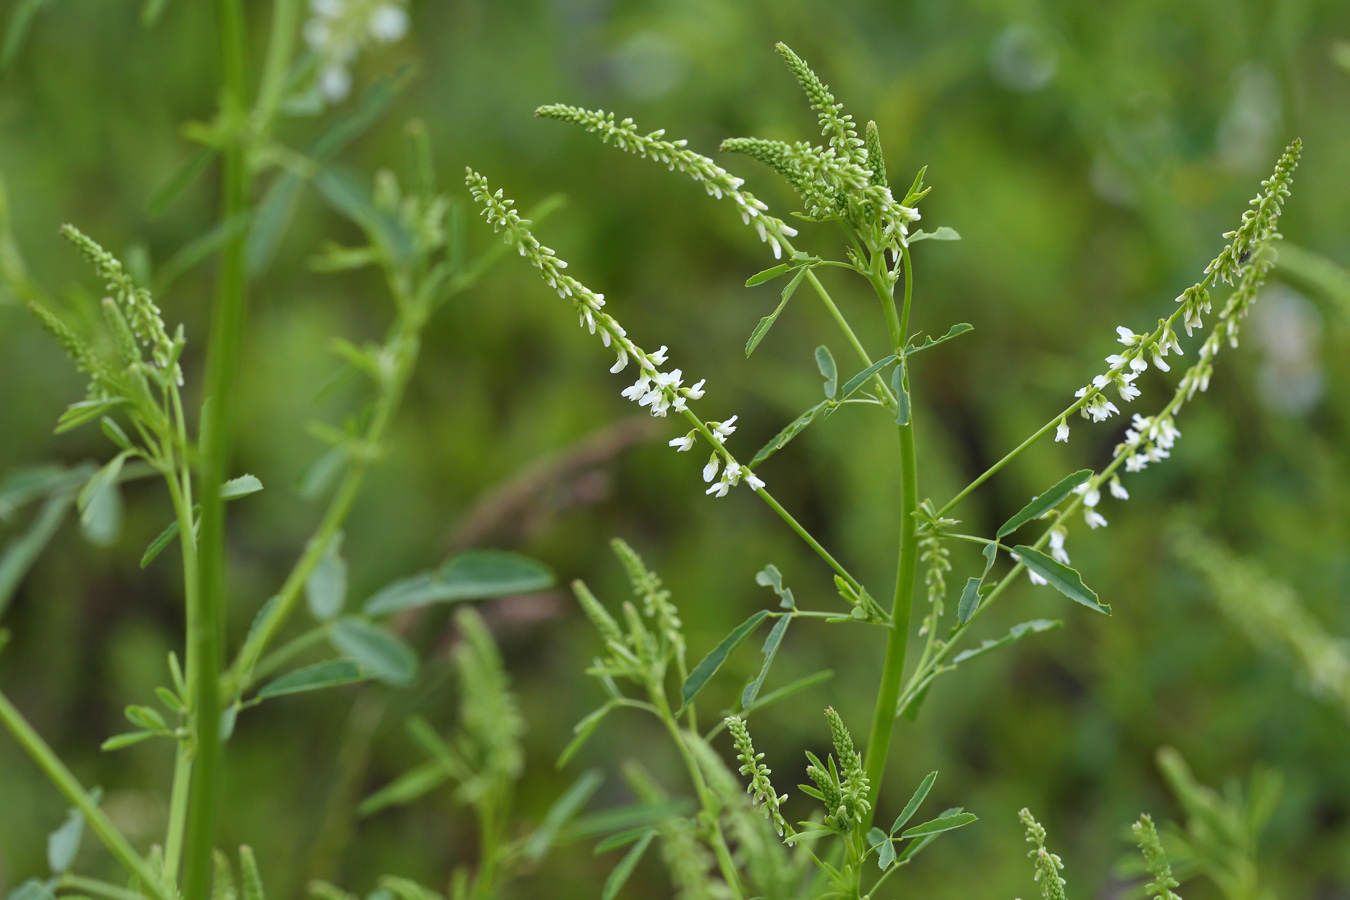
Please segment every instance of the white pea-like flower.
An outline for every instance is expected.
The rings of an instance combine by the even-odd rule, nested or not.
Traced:
[[[720,460],[717,454],[713,453],[702,471],[702,477],[705,482],[710,482],[716,477],[720,464]]]
[[[1064,418],[1061,419],[1056,429],[1055,441],[1058,442],[1062,441],[1066,443],[1069,437],[1070,430]]]
[[[668,442],[669,446],[676,448],[677,452],[682,452],[691,449],[694,443],[693,432],[680,437],[673,439]]]
[[[1068,531],[1061,525],[1055,525],[1049,533],[1049,544],[1051,551],[1051,556],[1063,565],[1070,565],[1070,559],[1064,547]]]

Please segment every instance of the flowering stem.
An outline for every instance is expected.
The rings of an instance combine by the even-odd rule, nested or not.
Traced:
[[[898,426],[902,485],[899,511],[901,516],[898,565],[891,616],[892,628],[888,632],[882,673],[864,758],[870,808],[865,817],[863,831],[870,827],[887,761],[903,679],[913,608],[914,585],[918,559],[917,522],[914,513],[917,508],[917,465],[912,414],[908,422]],[[912,297],[912,271],[907,247],[904,251],[904,290],[903,309],[897,321],[893,294],[877,275],[872,280],[890,323],[893,350],[898,356],[903,350]],[[884,254],[875,256],[884,264]]]
[[[200,440],[201,524],[197,597],[189,612],[188,666],[195,739],[183,885],[185,900],[204,900],[209,894],[215,824],[221,789],[220,672],[223,652],[225,559],[224,503],[218,486],[224,482],[232,443],[233,395],[237,386],[245,307],[245,234],[241,231],[223,246],[219,261],[218,279],[207,358],[207,371]],[[249,166],[243,125],[246,88],[245,51],[246,32],[241,0],[216,0],[222,78],[221,117],[226,124],[221,221],[233,221],[248,209]],[[180,535],[184,545],[192,540],[190,531]]]
[[[848,572],[804,527],[762,487],[754,490],[790,527],[796,533],[855,590],[859,591],[863,590],[861,583]],[[712,432],[697,414],[687,408],[682,412],[709,444],[725,454],[725,449],[720,440]]]

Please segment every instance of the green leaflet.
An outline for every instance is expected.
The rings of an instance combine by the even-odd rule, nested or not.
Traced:
[[[73,864],[80,847],[84,831],[85,819],[83,813],[77,809],[69,809],[65,823],[48,835],[47,848],[48,865],[53,875],[61,875],[67,872]],[[101,789],[95,788],[90,793],[90,798],[97,807],[101,799]]]
[[[863,385],[862,384],[883,368],[898,359],[895,355],[890,355],[874,363],[850,379],[842,388],[840,400],[846,399]]]
[[[583,773],[550,808],[539,827],[525,843],[523,850],[525,857],[533,862],[538,862],[557,841],[559,833],[568,822],[574,819],[599,788],[605,778],[598,769],[592,769]]]
[[[255,696],[259,700],[286,695],[317,690],[366,680],[371,676],[354,659],[331,659],[294,670],[265,685]]]
[[[901,839],[921,837],[937,834],[964,826],[978,820],[976,815],[969,813],[956,813],[954,814],[946,815],[906,830],[900,835]]]
[[[329,637],[330,642],[338,652],[357,661],[375,679],[393,686],[407,686],[414,680],[418,667],[418,660],[412,649],[400,638],[387,629],[356,617],[348,616],[337,621]]]
[[[762,666],[758,674],[744,689],[741,698],[742,709],[748,709],[755,701],[772,664],[789,623],[793,617],[789,614],[779,618],[771,630],[764,643],[762,649],[765,658]]]
[[[221,486],[220,495],[222,499],[228,501],[248,496],[264,489],[261,481],[255,476],[247,474],[227,481]],[[172,542],[179,532],[178,520],[174,519],[150,542],[140,561],[140,568],[145,569]],[[193,506],[193,517],[200,511],[200,504]]]
[[[925,337],[923,344],[907,346],[904,356],[909,356],[938,345],[960,335],[973,330],[973,326],[967,323],[958,323],[950,327],[947,333],[940,337],[935,339],[930,336]]]
[[[20,583],[58,530],[74,500],[73,494],[67,491],[54,494],[47,499],[26,532],[8,544],[0,555],[0,616],[2,616]]]
[[[1030,634],[1035,634],[1062,627],[1063,622],[1055,620],[1036,619],[1014,625],[1007,634],[1000,638],[984,640],[980,646],[963,651],[955,656],[952,661],[953,666],[1012,643]]]
[[[341,555],[342,532],[338,531],[330,541],[325,552],[306,581],[305,590],[307,605],[312,615],[321,622],[331,621],[341,613],[347,595],[347,565]]]
[[[152,218],[157,217],[179,196],[200,177],[218,151],[213,147],[202,147],[174,175],[152,193],[147,205],[147,211]]]
[[[125,398],[118,398],[107,400],[87,400],[74,403],[67,407],[59,418],[54,433],[59,434],[72,430],[128,402]]]
[[[405,804],[414,800],[452,779],[453,775],[441,760],[432,760],[416,767],[400,776],[388,785],[361,801],[357,808],[358,814],[363,817],[371,815],[389,806]]]
[[[940,226],[931,232],[917,231],[908,236],[908,242],[912,244],[917,241],[928,240],[953,241],[961,240],[959,233],[955,230],[948,226]]]
[[[785,609],[795,609],[795,601],[791,589],[783,587],[781,572],[772,564],[767,564],[763,570],[756,574],[756,583],[762,586],[770,587],[780,598],[780,606]]]
[[[995,536],[1000,539],[1014,531],[1027,522],[1040,516],[1057,505],[1069,495],[1076,487],[1089,479],[1094,472],[1090,469],[1084,469],[1069,475],[1033,500],[1001,526]]]
[[[935,781],[938,774],[935,770],[925,777],[891,827],[890,834],[895,834],[909,821],[927,796]]]
[[[681,711],[703,687],[711,676],[717,671],[729,656],[770,613],[766,610],[759,610],[750,616],[711,651],[704,658],[690,673],[681,688],[682,700]]]
[[[803,266],[799,268],[782,293],[782,298],[779,304],[771,314],[761,319],[756,326],[746,344],[745,351],[747,358],[753,352],[789,301],[799,286],[808,268]]]
[[[86,538],[97,546],[107,546],[114,542],[120,530],[122,518],[122,503],[118,484],[123,466],[130,453],[123,451],[93,475],[79,494],[77,502],[81,512],[81,525]]]
[[[786,273],[793,267],[793,263],[783,263],[758,272],[745,281],[745,287],[752,287],[772,280]]]
[[[811,407],[786,426],[757,452],[749,464],[749,468],[753,469],[783,447],[809,426],[817,415],[829,405],[831,401],[827,399]]]
[[[1085,586],[1077,571],[1030,547],[1020,545],[1014,548],[1014,552],[1028,569],[1046,580],[1049,584],[1074,601],[1089,608],[1107,615],[1111,614],[1109,605],[1100,603],[1096,594]]]
[[[977,608],[981,598],[980,587],[982,578],[971,576],[967,581],[960,598],[958,606],[958,622],[963,625],[969,622]]]
[[[452,558],[438,570],[425,572],[393,582],[370,597],[362,607],[366,615],[378,616],[432,603],[483,599],[542,590],[553,585],[555,576],[548,567],[537,561],[519,554],[494,550],[477,550],[460,554]]]
[[[648,829],[609,875],[605,883],[602,893],[602,900],[612,900],[627,881],[638,863],[647,850],[656,835],[655,829]]]
[[[911,407],[906,374],[905,362],[902,358],[892,372],[891,386],[897,401],[897,411],[896,424],[902,426],[910,424]]]
[[[833,399],[836,393],[838,384],[837,367],[834,359],[827,346],[823,345],[817,347],[814,353],[819,373],[825,378],[824,391],[827,399]]]
[[[557,759],[555,767],[560,769],[566,766],[597,729],[606,715],[619,705],[614,701],[609,701],[601,707],[591,712],[576,724],[573,729],[574,735]]]

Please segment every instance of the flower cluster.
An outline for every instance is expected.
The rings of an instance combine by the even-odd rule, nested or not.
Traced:
[[[104,280],[115,301],[110,312],[128,326],[136,342],[150,349],[153,362],[158,370],[167,374],[174,384],[182,387],[183,381],[181,369],[177,361],[184,342],[181,325],[175,338],[169,336],[160,310],[153,301],[149,291],[136,285],[117,258],[72,225],[62,225],[61,234],[77,246]],[[133,348],[134,355],[139,359],[139,352]]]
[[[780,806],[788,799],[787,793],[779,795],[770,780],[772,770],[763,763],[764,753],[756,753],[744,719],[739,716],[730,716],[725,719],[742,765],[739,770],[741,774],[750,776],[750,782],[745,789],[759,801],[760,807],[773,824],[778,834],[782,836],[788,827]]]
[[[689,433],[669,442],[678,452],[690,449],[699,433],[714,447],[712,455],[703,472],[705,482],[712,482],[721,469],[721,479],[706,491],[721,498],[743,480],[756,491],[765,483],[737,461],[726,448],[724,441],[735,431],[736,415],[723,422],[702,423],[688,410],[688,401],[703,398],[705,379],[685,387],[682,369],[661,370],[667,361],[667,346],[649,354],[630,340],[622,326],[604,310],[605,298],[563,271],[567,265],[530,233],[528,220],[521,217],[500,189],[494,192],[482,175],[468,168],[465,180],[474,199],[483,207],[484,218],[539,270],[546,284],[574,305],[582,327],[599,336],[604,345],[614,350],[618,359],[610,371],[617,374],[633,361],[639,369],[636,381],[620,393],[657,417],[666,417],[671,410],[687,415],[697,426]]]
[[[1027,855],[1034,860],[1036,870],[1034,880],[1039,883],[1044,900],[1065,900],[1065,881],[1059,873],[1065,866],[1057,854],[1049,852],[1045,845],[1046,831],[1034,818],[1028,809],[1024,808],[1018,814],[1026,828],[1027,842],[1036,845]]]
[[[747,191],[740,190],[744,179],[733,176],[710,159],[687,149],[685,140],[664,140],[664,129],[641,135],[631,117],[617,121],[613,112],[593,111],[561,104],[539,106],[536,116],[572,122],[599,136],[601,140],[644,158],[656,160],[702,184],[707,193],[719,199],[726,197],[736,205],[745,224],[753,224],[761,240],[770,243],[776,258],[780,258],[786,239],[797,234],[797,230],[767,213],[767,206]]]
[[[370,42],[393,43],[407,34],[409,19],[402,0],[310,0],[311,17],[305,24],[303,33],[306,43],[318,59],[318,73],[317,88],[324,99],[332,103],[340,102],[349,94],[351,87],[350,66],[362,49]]]

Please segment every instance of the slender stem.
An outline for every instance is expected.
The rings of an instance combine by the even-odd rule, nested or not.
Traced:
[[[180,739],[176,755],[170,806],[170,813],[166,836],[163,878],[166,889],[176,886],[185,832],[187,810],[194,756],[193,748],[188,739]]]
[[[688,771],[703,809],[708,812],[712,834],[712,844],[722,874],[733,900],[739,900],[743,897],[736,865],[732,858],[720,825],[718,813],[719,809],[694,758],[688,748],[685,737],[671,711],[660,686],[652,685],[650,691],[653,703],[658,708],[658,714],[670,733],[679,751]]]
[[[865,772],[868,779],[870,808],[864,824],[870,828],[887,761],[903,679],[911,622],[918,553],[917,522],[913,514],[917,508],[917,465],[912,414],[907,424],[898,426],[902,488],[900,502],[900,534],[897,572],[891,616],[892,627],[887,636],[883,668],[866,749],[864,754]],[[893,295],[878,277],[873,282],[887,312],[888,321],[892,321],[892,346],[897,355],[903,350],[912,297],[912,275],[907,249],[904,254],[905,276],[903,311],[896,323]],[[884,256],[878,255],[884,267]]]
[[[861,592],[863,588],[860,582],[855,578],[789,513],[763,488],[759,488],[754,491],[825,561],[855,590]],[[682,412],[710,445],[726,454],[724,445],[712,432],[701,418],[691,410],[687,408]]]
[[[345,521],[364,481],[369,463],[364,454],[354,458],[305,550],[287,577],[277,595],[277,602],[271,611],[251,634],[236,656],[224,679],[223,690],[227,699],[236,699],[257,679],[254,670],[267,646],[276,635],[297,606],[305,584]],[[405,323],[403,340],[398,343],[404,348],[390,381],[381,395],[363,441],[367,449],[378,445],[399,403],[417,357],[416,323]]]
[[[0,692],[0,723],[5,726],[63,796],[83,814],[90,828],[129,874],[140,880],[144,888],[158,900],[170,900],[147,864],[93,801],[75,777],[2,692]]]
[[[298,29],[301,4],[296,0],[276,0],[273,4],[270,34],[256,106],[254,127],[256,139],[264,138],[280,105],[286,85],[286,79]]]
[[[170,804],[170,813],[165,841],[164,885],[168,888],[176,888],[182,854],[195,749],[191,739],[182,739],[179,743],[176,755]],[[199,612],[198,595],[198,557],[193,522],[190,472],[185,460],[176,478],[172,472],[166,474],[166,480],[177,518],[184,579],[185,605],[191,629]],[[181,428],[182,414],[181,405],[177,405],[177,414]],[[186,439],[181,437],[182,453],[186,456]],[[189,680],[189,686],[195,683]]]
[[[870,367],[873,361],[830,295],[813,271],[809,267],[806,272],[806,279],[812,286],[865,367]],[[874,377],[879,393],[888,407],[895,409],[897,402],[895,396],[879,375]],[[779,235],[779,241],[790,254],[796,253],[795,248],[783,237]]]
[[[760,488],[755,491],[789,526],[796,533],[856,591],[864,590],[862,584],[847,571],[814,537],[764,489]]]
[[[275,671],[287,662],[306,650],[322,642],[331,633],[332,629],[329,623],[324,623],[301,634],[284,644],[262,658],[252,671],[252,679],[255,683]]]
[[[241,231],[224,245],[220,255],[216,299],[207,354],[206,384],[200,443],[200,477],[203,482],[197,608],[189,620],[188,665],[196,741],[187,832],[183,894],[186,900],[204,900],[209,894],[215,824],[221,795],[220,672],[223,653],[225,591],[224,502],[218,489],[226,476],[232,443],[233,395],[237,385],[245,309],[245,234]],[[216,0],[222,80],[221,109],[228,139],[223,154],[221,221],[232,221],[248,208],[248,158],[243,125],[246,87],[245,47],[246,37],[242,0]],[[181,536],[184,543],[192,541],[190,532]]]

